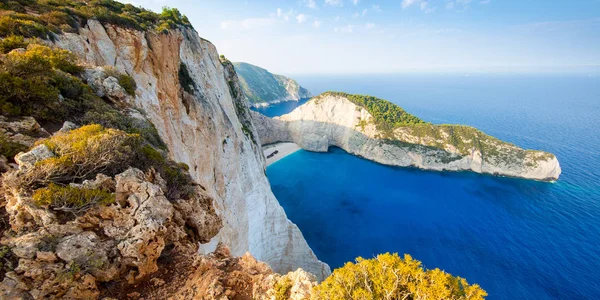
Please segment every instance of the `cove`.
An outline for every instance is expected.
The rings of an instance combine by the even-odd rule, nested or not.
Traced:
[[[334,269],[359,256],[369,258],[380,253],[390,252],[407,253],[424,263],[427,268],[438,268],[465,278],[471,283],[478,283],[490,294],[489,299],[588,299],[600,295],[597,279],[600,274],[598,255],[600,220],[577,200],[591,191],[576,189],[564,182],[547,183],[466,173],[436,172],[384,166],[348,154],[341,149],[332,147],[328,153],[315,153],[301,150],[268,167],[267,172],[274,193],[291,220],[298,225],[315,254]]]

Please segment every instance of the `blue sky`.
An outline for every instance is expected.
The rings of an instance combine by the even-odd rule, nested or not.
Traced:
[[[133,0],[128,2],[158,11],[164,6],[177,7],[188,16],[200,35],[214,43],[220,52],[233,61],[245,61],[281,74],[428,72],[598,72],[600,68],[600,0],[260,0],[194,0]]]

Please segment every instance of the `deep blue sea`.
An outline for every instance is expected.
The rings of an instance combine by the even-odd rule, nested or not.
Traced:
[[[292,221],[297,224],[317,256],[335,269],[358,256],[369,257],[386,252],[407,253],[422,261],[427,268],[439,268],[481,285],[489,294],[489,299],[600,299],[600,77],[581,75],[425,75],[295,76],[297,80],[314,94],[329,90],[369,94],[392,101],[425,120],[436,123],[457,123],[475,126],[489,134],[526,148],[547,150],[556,154],[564,171],[556,184],[464,173],[442,173],[384,166],[352,156],[337,148],[331,148],[329,153],[312,153],[301,150],[270,166],[266,171],[274,193]],[[269,107],[265,112],[272,116],[290,111],[290,107]]]

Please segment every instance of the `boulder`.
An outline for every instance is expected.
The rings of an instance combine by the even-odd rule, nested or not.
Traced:
[[[42,144],[35,147],[29,151],[20,153],[15,156],[15,160],[18,165],[20,169],[27,169],[32,167],[38,162],[50,158],[55,157],[55,155],[46,145]]]

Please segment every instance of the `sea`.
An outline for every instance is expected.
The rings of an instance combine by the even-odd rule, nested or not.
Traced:
[[[464,172],[436,172],[385,166],[353,156],[332,146],[327,153],[314,153],[300,150],[267,167],[267,174],[273,191],[291,221],[297,224],[316,255],[334,269],[358,257],[371,258],[381,253],[409,254],[430,269],[438,268],[482,286],[489,294],[488,299],[600,299],[600,76],[591,74],[383,74],[379,75],[299,75],[294,78],[314,94],[330,90],[377,96],[397,104],[409,112],[429,122],[472,125],[493,136],[525,148],[549,151],[557,156],[563,171],[559,180],[553,183],[490,176]],[[288,102],[259,110],[270,117],[289,112],[301,103]]]

